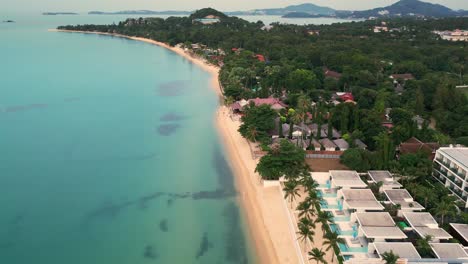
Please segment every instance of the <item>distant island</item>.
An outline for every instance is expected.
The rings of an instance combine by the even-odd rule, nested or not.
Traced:
[[[310,18],[325,17],[325,15],[318,15],[312,14],[305,12],[291,12],[282,16],[284,18]]]
[[[3,21],[3,23],[15,23],[15,21],[11,20],[7,20]]]
[[[327,16],[335,14],[335,10],[331,8],[327,7],[319,6],[314,4],[308,3],[297,5],[291,5],[284,8],[259,9],[247,11],[243,11],[227,12],[228,15],[269,15],[284,16],[290,13],[304,13],[316,15]]]
[[[175,11],[171,10],[167,11],[162,11],[142,10],[129,10],[125,11],[110,12],[96,11],[91,11],[87,13],[90,15],[189,15],[194,12],[186,11]]]
[[[468,11],[464,10],[453,10],[442,5],[429,3],[417,0],[401,0],[389,6],[360,11],[336,10],[329,7],[320,6],[308,3],[297,5],[292,5],[282,8],[258,9],[242,11],[236,11],[224,12],[224,14],[231,16],[260,16],[264,15],[279,16],[286,18],[305,18],[328,17],[347,19],[372,19],[381,18],[404,17],[425,17],[430,18],[453,17],[462,17],[468,15]],[[125,11],[108,12],[102,11],[92,11],[87,14],[92,15],[180,15],[187,16],[193,14],[195,11],[176,11],[172,10],[166,11],[138,10],[129,10]],[[62,13],[49,13],[52,14],[64,14]]]
[[[46,16],[55,15],[78,15],[78,13],[70,12],[45,12],[41,14],[44,15],[48,15]]]

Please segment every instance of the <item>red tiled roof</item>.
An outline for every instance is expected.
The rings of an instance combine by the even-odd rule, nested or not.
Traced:
[[[414,138],[411,138],[405,142],[401,143],[399,147],[400,151],[401,154],[405,154],[416,153],[420,151],[427,152],[425,153],[431,154],[435,152],[440,146],[439,144],[434,142],[426,143],[422,142],[416,138],[412,137]]]
[[[341,74],[337,72],[326,69],[324,73],[326,77],[334,78],[337,79],[341,78],[342,74]]]
[[[287,105],[283,103],[280,99],[276,98],[269,97],[271,98],[262,98],[250,99],[249,102],[254,102],[255,105],[258,106],[266,104],[270,105],[279,104],[284,107],[287,107]]]
[[[232,110],[241,110],[242,108],[242,106],[238,103],[240,102],[236,102],[232,104],[231,107]]]
[[[258,54],[254,56],[261,62],[265,62],[266,60],[264,56],[265,55]]]
[[[352,93],[346,93],[342,95],[341,94],[340,99],[346,102],[347,101],[354,101],[354,95],[353,97]]]

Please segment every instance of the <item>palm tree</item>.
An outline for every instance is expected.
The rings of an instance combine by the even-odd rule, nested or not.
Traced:
[[[316,191],[312,190],[308,192],[308,196],[306,198],[315,208],[319,208],[320,204],[320,203],[322,200],[321,196],[320,198]]]
[[[376,195],[380,193],[380,189],[383,185],[383,183],[384,182],[380,181],[376,183],[370,183],[368,186],[370,190],[375,194],[373,195]]]
[[[284,197],[284,199],[288,199],[290,203],[291,208],[292,210],[292,204],[296,197],[300,197],[298,185],[297,181],[291,180],[286,182],[285,182],[283,190],[285,192]]]
[[[382,257],[386,264],[396,264],[399,258],[399,256],[393,253],[392,249],[390,252],[384,252],[382,255]]]
[[[303,118],[299,112],[295,112],[291,117],[292,124],[292,128],[291,126],[290,129],[294,130],[294,125],[298,125],[302,123]],[[299,138],[297,138],[297,142],[299,142]],[[292,137],[292,134],[291,135]],[[302,140],[302,137],[301,138]]]
[[[305,217],[309,219],[311,219],[316,213],[316,209],[309,200],[307,200],[307,199],[298,204],[297,210],[299,211],[299,217]]]
[[[254,142],[256,142],[256,139],[258,135],[258,131],[257,131],[256,127],[252,126],[249,126],[248,131],[248,139]]]
[[[431,249],[430,242],[431,242],[433,237],[431,235],[427,235],[423,238],[419,238],[416,242],[416,247],[422,257],[430,257],[431,255]]]
[[[226,100],[224,102],[225,106],[230,107],[234,102],[234,98],[230,96],[224,99]]]
[[[334,223],[333,215],[328,212],[324,211],[319,211],[316,220],[315,218],[315,223],[321,223],[322,227],[322,229],[325,233],[326,227],[326,226],[332,223]]]
[[[319,262],[324,263],[322,264],[327,264],[326,260],[324,258],[325,254],[322,250],[317,248],[313,248],[312,250],[308,252],[309,258],[309,260],[316,260],[317,262],[317,264],[319,264]]]
[[[324,235],[324,238],[323,245],[327,245],[326,250],[328,251],[333,248],[333,246],[338,244],[339,243],[343,244],[345,243],[345,239],[341,238],[336,232],[329,232]],[[333,252],[332,257],[332,263],[334,260],[335,252]]]
[[[424,207],[427,208],[428,204],[428,203],[430,200],[434,200],[435,196],[435,194],[433,190],[432,189],[425,186],[419,185],[415,185],[414,188],[415,196],[419,198],[420,199],[424,200]]]
[[[298,109],[298,114],[300,115],[301,121],[299,122],[304,122],[306,121],[307,113],[309,110],[311,106],[311,102],[309,98],[306,95],[302,94],[298,97],[297,105]]]
[[[438,204],[434,210],[433,210],[435,215],[440,217],[440,223],[443,227],[444,223],[444,220],[446,216],[452,216],[456,214],[457,213],[457,209],[455,204],[454,201],[447,197],[438,203]]]
[[[316,191],[316,190],[319,185],[310,175],[306,175],[301,179],[301,183],[304,188],[306,192]]]
[[[313,236],[314,238],[315,232],[311,229],[315,227],[313,223],[309,219],[305,218],[301,218],[298,224],[299,233],[298,231],[299,236],[298,240],[299,239],[303,242],[304,248],[305,250],[306,246],[306,243],[307,239],[312,242],[314,241]]]

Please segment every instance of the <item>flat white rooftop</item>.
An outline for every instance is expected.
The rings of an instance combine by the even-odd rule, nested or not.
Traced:
[[[437,151],[441,153],[442,153],[451,159],[457,162],[463,166],[467,169],[468,169],[468,148],[466,147],[455,147],[449,148],[451,147],[447,148],[441,148]]]
[[[356,171],[334,170],[329,171],[329,172],[332,179],[332,184],[337,187],[361,188],[365,188],[367,187],[366,183],[363,182],[360,177]]]
[[[438,226],[438,224],[431,214],[426,212],[407,212],[403,214],[404,216],[413,229],[422,237],[429,235],[436,239],[449,239],[453,237],[443,229]]]
[[[383,183],[383,186],[390,186],[394,188],[400,188],[402,185],[396,181],[394,179],[393,175],[388,171],[368,171],[368,174],[372,181],[376,183],[381,182]]]
[[[369,244],[370,249],[371,248],[373,247],[376,251],[377,255],[382,256],[385,252],[389,252],[391,251],[395,254],[399,256],[400,258],[413,259],[421,259],[421,257],[416,249],[412,243],[408,242],[376,242]]]
[[[344,201],[348,206],[349,208],[353,209],[376,210],[383,210],[384,208],[380,202],[379,203],[370,189],[342,189],[341,191],[343,195]]]
[[[439,259],[467,259],[468,261],[468,255],[461,244],[455,243],[430,243],[431,248]]]
[[[466,241],[468,241],[468,226],[467,224],[451,223],[450,222],[451,227]]]
[[[312,172],[310,173],[311,177],[318,183],[321,184],[326,184],[330,179],[330,174],[327,172]]]
[[[406,189],[393,189],[389,190],[384,190],[384,192],[387,197],[389,201],[396,205],[399,204],[401,207],[401,209],[422,210],[424,209],[424,207],[414,200],[412,196],[410,194]]]
[[[356,213],[357,219],[364,234],[368,238],[372,238],[395,239],[403,239],[407,237],[396,225],[391,216],[388,212],[368,212],[364,213]]]

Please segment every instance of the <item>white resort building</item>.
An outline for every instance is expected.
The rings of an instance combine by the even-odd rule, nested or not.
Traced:
[[[330,229],[337,233],[339,237],[344,239],[344,243],[338,243],[340,254],[344,259],[344,264],[384,264],[383,254],[391,251],[399,257],[398,263],[413,264],[433,263],[442,264],[454,263],[455,264],[468,263],[467,249],[458,243],[448,243],[453,237],[448,232],[441,228],[430,213],[422,212],[425,208],[415,200],[406,189],[401,189],[402,185],[396,181],[391,173],[387,171],[371,171],[359,174],[355,171],[334,170],[327,172],[312,172],[311,176],[318,184],[318,193],[323,199],[320,205],[322,210],[332,213],[334,223],[330,224]],[[413,243],[418,238],[425,238],[426,234],[432,237],[430,244],[432,257],[421,256]],[[374,194],[368,185],[375,183],[381,183],[378,193]],[[456,225],[457,230],[468,230],[468,226],[461,227]],[[389,210],[388,205],[396,206],[397,210]]]
[[[433,173],[434,178],[440,182],[449,190],[461,201],[465,203],[465,208],[468,208],[468,183],[467,179],[468,173],[468,148],[464,147],[448,147],[446,148],[441,148],[437,150],[434,160]]]
[[[458,30],[450,31],[434,31],[434,33],[440,36],[443,40],[456,41],[468,41],[468,30],[462,30],[456,29]]]

